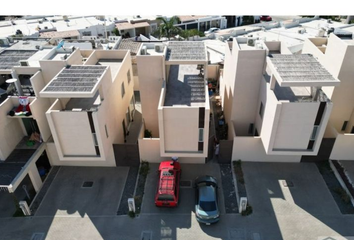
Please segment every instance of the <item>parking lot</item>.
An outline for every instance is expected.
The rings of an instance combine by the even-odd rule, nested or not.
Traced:
[[[258,163],[244,162],[242,166],[245,177],[246,188],[249,201],[253,208],[254,214],[277,214],[288,215],[307,212],[312,215],[336,215],[340,214],[339,210],[321,175],[318,170],[315,164],[311,163]],[[284,185],[284,180],[287,181],[287,186]]]
[[[106,167],[61,167],[37,211],[35,216],[74,215],[78,215],[82,216],[87,215],[91,216],[106,215],[116,215],[118,207],[129,169],[128,167],[114,167],[110,168]]]
[[[221,181],[219,165],[214,163],[208,163],[203,165],[199,164],[181,164],[182,173],[181,176],[181,182],[189,181],[191,186],[181,186],[180,191],[179,206],[176,208],[160,208],[155,206],[154,199],[157,187],[158,181],[158,170],[159,164],[150,164],[150,172],[148,175],[145,186],[145,191],[142,206],[142,213],[169,214],[191,214],[194,210],[195,197],[194,180],[198,177],[204,175],[209,175],[213,176],[217,179],[219,188],[218,190],[219,204],[220,213],[225,214],[224,200],[223,198]]]

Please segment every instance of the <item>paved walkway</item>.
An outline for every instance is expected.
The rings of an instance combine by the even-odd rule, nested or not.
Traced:
[[[349,179],[352,183],[354,186],[354,161],[340,161],[341,166],[342,165],[346,172],[348,177],[349,177]]]

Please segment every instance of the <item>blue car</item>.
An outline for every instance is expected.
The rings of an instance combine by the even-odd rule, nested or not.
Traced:
[[[208,225],[215,223],[219,221],[220,214],[218,206],[218,188],[217,181],[214,177],[210,176],[200,176],[195,181],[196,197],[195,210],[196,218],[198,222]]]

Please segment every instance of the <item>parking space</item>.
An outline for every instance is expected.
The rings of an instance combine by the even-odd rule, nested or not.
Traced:
[[[36,216],[72,215],[77,215],[84,216],[85,214],[91,216],[116,215],[118,207],[122,194],[128,173],[130,167],[62,167],[59,171],[37,211]]]
[[[219,165],[214,163],[208,163],[206,164],[181,164],[182,173],[181,177],[181,181],[185,186],[180,186],[180,191],[179,206],[176,208],[160,208],[155,206],[154,199],[157,187],[158,181],[158,175],[157,173],[159,164],[150,164],[150,172],[148,175],[145,186],[145,191],[142,206],[142,213],[172,214],[190,214],[194,211],[195,195],[195,191],[193,187],[194,181],[198,176],[207,175],[213,176],[217,179],[219,188],[218,192],[220,213],[225,213],[224,201],[222,191],[221,179]],[[191,185],[187,187],[189,180]]]
[[[0,218],[5,217],[12,217],[16,210],[13,198],[9,192],[1,191],[0,192]]]
[[[254,214],[287,215],[306,212],[312,215],[339,215],[339,210],[318,169],[314,163],[256,163],[246,162],[242,164],[249,203],[253,208]]]

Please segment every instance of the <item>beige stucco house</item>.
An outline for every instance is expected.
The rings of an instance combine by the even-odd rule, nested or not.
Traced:
[[[312,55],[306,54],[293,55],[280,41],[265,42],[250,38],[234,38],[226,49],[224,70],[220,80],[220,93],[225,119],[229,126],[228,138],[233,141],[232,160],[255,161],[272,161],[299,162],[302,156],[308,156],[317,155],[332,109],[333,103],[321,88],[338,86],[340,81],[336,78],[317,60]]]
[[[208,62],[206,48],[204,42],[193,42],[183,41],[183,42],[153,43],[143,43],[136,58],[139,75],[140,92],[142,112],[144,123],[144,130],[152,131],[152,138],[144,138],[143,130],[139,142],[140,159],[155,162],[174,156],[179,157],[179,161],[189,163],[204,163],[208,153],[209,120],[210,110],[207,83],[206,85],[207,73],[203,71],[207,68]]]
[[[340,87],[326,87],[322,89],[331,99],[333,103],[333,109],[329,119],[329,123],[326,129],[324,137],[330,139],[335,139],[331,154],[329,159],[342,160],[353,160],[354,152],[353,143],[354,145],[354,96],[353,92],[354,88],[354,70],[353,66],[354,58],[354,40],[351,38],[342,38],[334,34],[330,34],[329,38],[310,38],[306,40],[303,49],[303,53],[310,53],[318,59],[318,61],[326,67],[330,73],[341,81]]]

